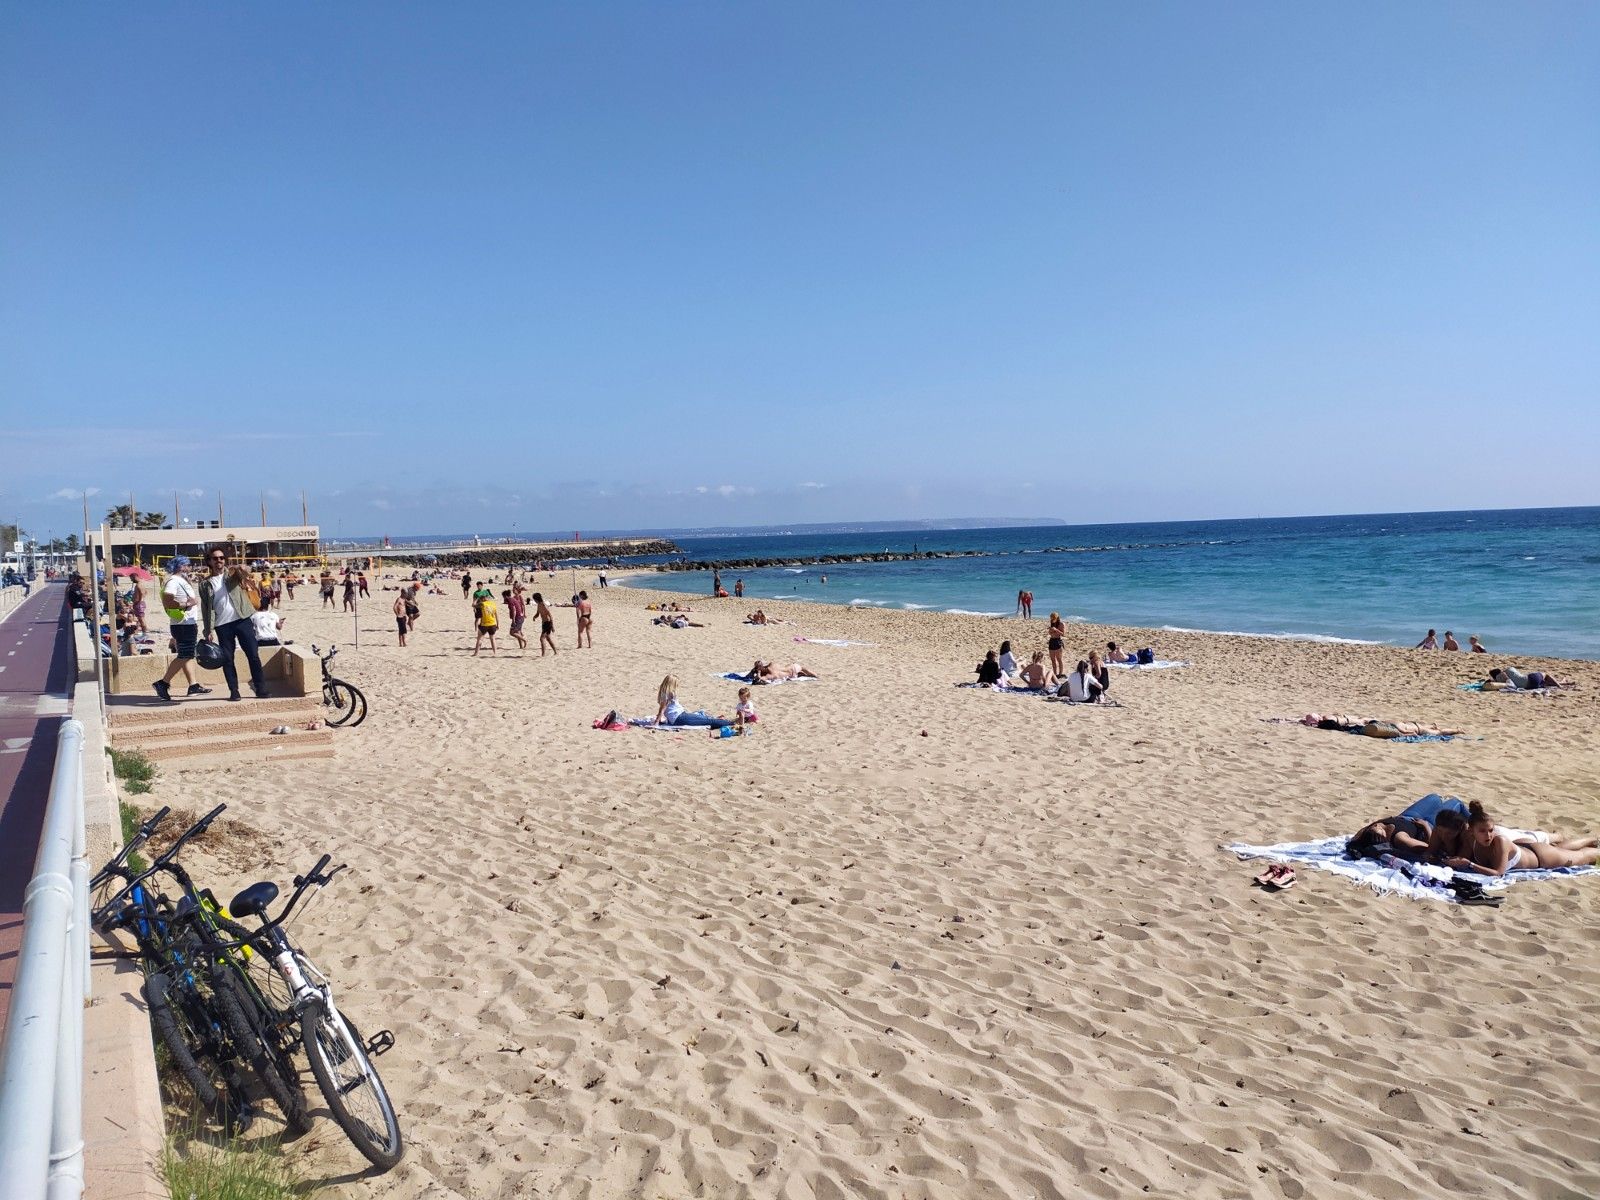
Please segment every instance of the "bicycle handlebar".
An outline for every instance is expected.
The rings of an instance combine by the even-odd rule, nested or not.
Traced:
[[[159,871],[166,869],[187,841],[205,831],[210,825],[227,807],[226,802],[217,806],[188,829],[160,856],[142,873],[127,879],[125,886],[96,911],[97,918],[107,912],[126,897],[135,886]]]
[[[105,864],[90,882],[90,888],[97,888],[111,876],[119,873],[119,870],[133,852],[153,835],[154,831],[170,813],[170,807],[164,806],[140,826],[133,837],[114,858]]]

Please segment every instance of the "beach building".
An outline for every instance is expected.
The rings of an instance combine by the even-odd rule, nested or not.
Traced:
[[[96,566],[103,569],[108,554],[113,567],[138,566],[154,569],[174,555],[181,553],[197,560],[205,548],[222,543],[230,548],[230,558],[248,562],[260,560],[290,563],[309,563],[321,560],[321,533],[317,525],[282,526],[270,525],[242,526],[200,521],[191,525],[153,529],[112,529],[105,527],[85,533],[85,545]]]

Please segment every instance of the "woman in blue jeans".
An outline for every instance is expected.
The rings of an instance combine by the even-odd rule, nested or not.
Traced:
[[[1415,802],[1398,815],[1379,819],[1365,826],[1346,843],[1346,855],[1353,858],[1374,857],[1389,853],[1410,861],[1422,861],[1428,857],[1433,829],[1441,811],[1452,811],[1465,817],[1469,807],[1458,798],[1430,794]]]
[[[712,717],[703,711],[689,712],[676,699],[677,679],[669,674],[663,680],[658,690],[658,711],[655,718],[656,725],[709,727],[719,729],[734,724],[731,720],[719,717]]]

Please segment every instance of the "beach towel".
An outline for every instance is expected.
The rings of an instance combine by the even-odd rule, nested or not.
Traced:
[[[1501,687],[1491,694],[1526,695],[1548,695],[1553,690],[1548,688],[1536,688],[1524,689],[1513,687]],[[1459,685],[1457,690],[1482,693],[1484,689],[1483,681]]]
[[[804,643],[837,647],[871,647],[877,644],[841,639],[831,639],[800,636],[793,636],[793,642]]]
[[[714,673],[713,677],[723,680],[740,683],[750,683],[748,673],[732,672],[725,673]],[[800,677],[796,679],[773,680],[759,686],[775,686],[779,684],[795,682],[812,682],[811,677]]]
[[[1138,670],[1143,671],[1161,669],[1170,669],[1187,667],[1190,663],[1185,660],[1156,660],[1149,663],[1135,663],[1115,662],[1106,664],[1109,668],[1116,669]]]
[[[955,688],[986,690],[1002,694],[1037,698],[1047,694],[1046,690],[1010,687],[974,682],[956,683]]]
[[[1512,884],[1600,873],[1600,868],[1584,867],[1512,871],[1502,878],[1423,865],[1411,867],[1412,872],[1386,867],[1376,860],[1344,858],[1344,848],[1349,838],[1346,834],[1316,841],[1257,846],[1237,842],[1222,847],[1242,859],[1263,858],[1278,862],[1308,865],[1346,878],[1381,895],[1395,893],[1411,898],[1458,902],[1447,884],[1452,877],[1458,876],[1478,882],[1491,894],[1500,894]]]

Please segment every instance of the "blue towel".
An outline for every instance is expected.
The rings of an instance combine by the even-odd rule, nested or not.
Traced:
[[[1229,844],[1223,848],[1243,858],[1265,858],[1273,861],[1304,864],[1348,878],[1381,894],[1395,892],[1413,899],[1431,899],[1456,902],[1454,894],[1445,886],[1427,886],[1402,871],[1385,867],[1375,860],[1345,858],[1343,851],[1349,836],[1336,836],[1317,841],[1257,846],[1240,843]],[[1578,867],[1555,869],[1515,870],[1500,878],[1465,872],[1452,872],[1443,868],[1427,868],[1444,876],[1461,875],[1479,882],[1492,894],[1512,884],[1600,873],[1600,868]]]

